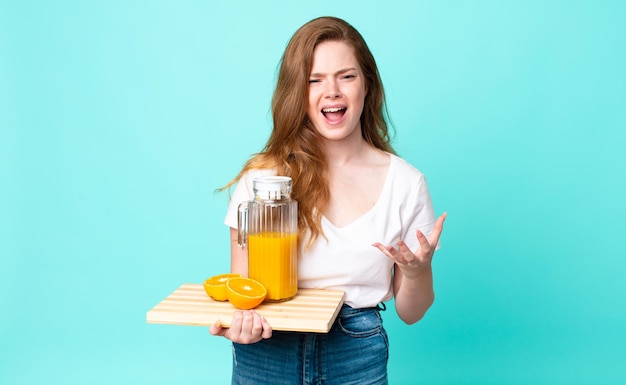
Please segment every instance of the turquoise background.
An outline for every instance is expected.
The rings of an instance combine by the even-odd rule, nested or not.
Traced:
[[[625,226],[626,105],[625,1],[319,1],[303,3],[292,1],[4,1],[0,3],[0,384],[228,384],[230,373],[230,347],[225,339],[210,337],[206,328],[146,324],[146,312],[183,282],[196,282],[229,269],[229,243],[223,222],[228,196],[213,191],[231,179],[251,153],[261,150],[270,130],[270,100],[279,58],[292,32],[311,18],[329,14],[345,18],[361,31],[377,59],[386,88],[398,152],[427,175],[437,213],[450,213],[435,262],[437,301],[424,319],[413,327],[403,325],[392,310],[383,314],[391,338],[390,379],[391,384],[626,384],[626,267]]]

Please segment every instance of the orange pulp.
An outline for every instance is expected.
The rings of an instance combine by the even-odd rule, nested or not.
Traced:
[[[206,292],[209,296],[215,300],[220,301],[226,301],[227,297],[226,282],[230,279],[242,276],[239,274],[221,274],[212,277],[204,281],[204,288]]]
[[[238,277],[240,278],[231,278],[226,283],[226,288],[229,302],[238,309],[246,310],[254,308],[258,306],[265,299],[267,292],[264,286],[259,282],[249,278]]]

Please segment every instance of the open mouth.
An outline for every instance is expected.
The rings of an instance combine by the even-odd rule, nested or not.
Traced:
[[[346,107],[334,107],[330,108],[326,108],[322,109],[322,113],[328,121],[335,122],[341,120],[341,119],[344,115],[346,111]]]

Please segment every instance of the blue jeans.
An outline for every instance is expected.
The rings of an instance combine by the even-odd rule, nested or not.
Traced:
[[[271,338],[249,345],[233,344],[233,368],[232,385],[257,385],[261,384],[282,385],[340,385],[387,385],[388,340],[378,308],[356,309],[344,305],[328,334],[285,332],[274,331]]]

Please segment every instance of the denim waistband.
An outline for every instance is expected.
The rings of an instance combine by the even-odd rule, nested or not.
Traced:
[[[376,311],[384,311],[386,310],[386,306],[385,304],[381,302],[380,304],[374,307],[358,308],[354,308],[346,304],[343,304],[338,315],[339,316],[343,316],[355,314],[363,312]]]

